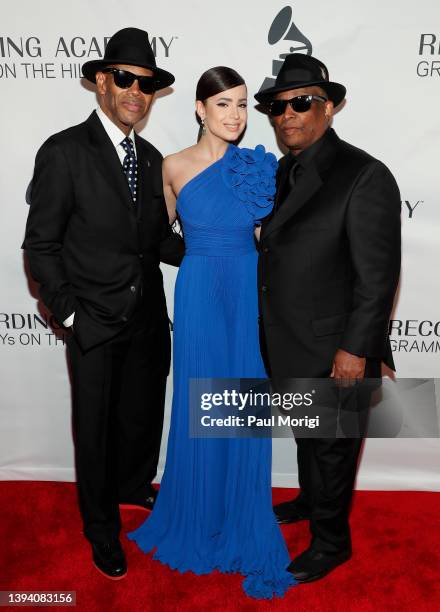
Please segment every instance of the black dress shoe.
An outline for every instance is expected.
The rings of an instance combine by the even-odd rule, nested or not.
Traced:
[[[134,499],[122,502],[119,503],[123,508],[128,509],[142,509],[150,511],[153,509],[155,501],[159,492],[151,486],[145,495],[141,497]]]
[[[308,510],[295,499],[293,500],[275,505],[273,508],[278,524],[286,524],[293,523],[304,520],[308,520],[310,517]]]
[[[107,578],[114,580],[118,580],[124,577],[127,573],[127,566],[123,549],[118,539],[104,543],[94,542],[91,543],[93,556],[93,561],[96,568]]]
[[[322,578],[338,566],[351,558],[351,550],[341,552],[332,554],[318,551],[310,547],[293,560],[287,568],[290,573],[292,573],[296,580],[301,583],[306,582],[311,582]]]

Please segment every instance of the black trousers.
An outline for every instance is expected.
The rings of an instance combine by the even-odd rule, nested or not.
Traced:
[[[323,552],[333,553],[351,550],[351,540],[349,522],[349,514],[359,454],[363,440],[358,438],[335,439],[325,438],[296,438],[297,448],[298,474],[301,492],[297,500],[310,516],[310,529],[313,547]]]
[[[340,391],[340,420],[345,436],[357,430],[359,437],[335,438],[296,438],[297,450],[298,473],[300,488],[298,502],[310,516],[310,527],[313,548],[324,552],[333,553],[351,550],[351,538],[349,522],[349,516],[359,457],[363,442],[363,435],[368,422],[368,411],[373,391],[380,384],[381,366],[379,361],[367,360],[365,374],[366,382]]]
[[[165,392],[170,360],[170,337],[167,317],[162,316],[156,321],[146,320],[144,309],[140,307],[125,329],[111,340],[83,354],[73,335],[67,342],[71,367],[73,391],[73,426],[77,482],[80,508],[83,520],[85,536],[91,541],[101,542],[118,537],[121,525],[118,504],[122,502],[134,502],[146,495],[150,484],[156,475],[162,434]]]
[[[310,529],[313,547],[323,552],[334,553],[351,550],[351,538],[349,522],[349,516],[359,457],[363,442],[362,436],[350,438],[296,438],[298,471],[300,490],[297,503],[310,517]],[[359,432],[365,429],[366,422],[365,418],[371,398],[373,387],[362,386],[347,393],[348,399],[344,403],[344,418],[349,425],[347,429],[353,429],[353,422],[360,422]],[[263,325],[260,325],[260,346],[267,371],[273,379],[278,374],[270,369],[270,360]],[[367,360],[365,378],[379,380],[381,375],[381,365],[379,361]],[[350,411],[359,411],[361,418],[357,419],[355,414],[350,415]],[[306,378],[306,373],[301,374]]]

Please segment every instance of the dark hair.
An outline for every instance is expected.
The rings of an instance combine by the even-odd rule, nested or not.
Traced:
[[[204,102],[207,98],[232,88],[245,84],[243,77],[233,69],[225,66],[218,66],[209,69],[202,74],[197,84],[196,91],[196,99]],[[202,130],[200,119],[197,114],[197,119],[200,126],[198,140],[200,139]]]
[[[204,101],[208,98],[212,96],[237,86],[245,84],[244,80],[234,69],[223,66],[218,66],[207,70],[203,73],[198,82],[196,89],[196,100]]]

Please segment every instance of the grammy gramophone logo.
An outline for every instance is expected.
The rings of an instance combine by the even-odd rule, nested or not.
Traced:
[[[293,21],[293,11],[291,6],[287,6],[280,10],[274,19],[270,27],[268,34],[268,44],[273,45],[283,42],[285,44],[290,44],[285,53],[280,53],[278,58],[272,61],[272,77],[266,77],[259,90],[271,87],[275,84],[275,79],[279,72],[286,56],[295,52],[303,52],[308,55],[312,55],[312,45],[310,41],[299,29]]]

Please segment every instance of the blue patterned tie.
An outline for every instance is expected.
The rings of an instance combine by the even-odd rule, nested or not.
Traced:
[[[126,153],[125,157],[123,161],[123,169],[127,178],[128,183],[132,196],[133,202],[136,203],[137,191],[137,162],[133,142],[129,137],[126,137],[121,143]]]

